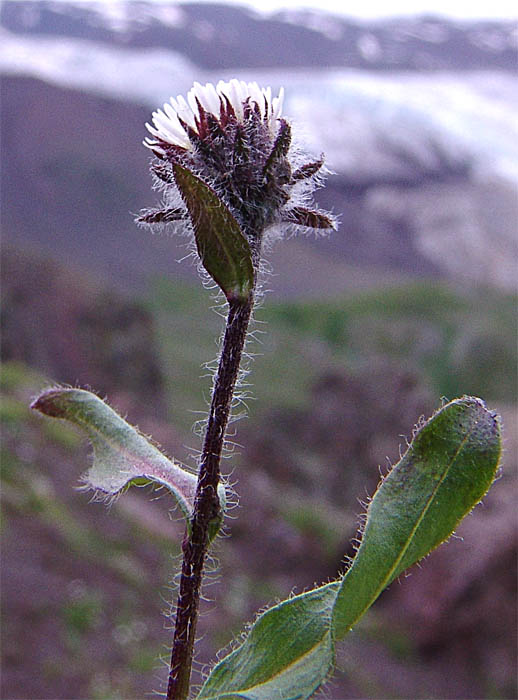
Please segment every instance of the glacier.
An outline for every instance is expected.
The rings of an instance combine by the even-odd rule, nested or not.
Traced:
[[[402,152],[425,168],[433,168],[437,152],[429,146],[434,144],[453,161],[469,160],[475,175],[493,174],[518,183],[518,83],[513,75],[497,71],[404,73],[389,73],[352,69],[276,70],[246,70],[214,72],[201,69],[177,52],[164,49],[128,49],[79,39],[16,35],[2,29],[0,33],[0,73],[36,77],[59,86],[87,91],[156,108],[172,95],[185,94],[195,80],[203,83],[236,77],[286,89],[285,114],[294,117],[312,151],[325,153],[331,169],[362,179],[374,171],[380,174],[397,171],[401,164],[397,154]]]

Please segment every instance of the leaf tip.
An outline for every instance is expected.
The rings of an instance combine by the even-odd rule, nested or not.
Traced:
[[[456,404],[461,407],[462,411],[459,417],[458,424],[459,429],[463,431],[469,427],[469,443],[470,447],[482,451],[497,448],[501,451],[501,422],[499,414],[495,411],[488,409],[485,402],[480,398],[466,395],[458,399],[454,400],[450,404]]]
[[[64,387],[54,387],[43,392],[32,401],[30,405],[30,408],[50,417],[59,418],[66,418],[66,410],[61,400],[63,393],[68,390]]]

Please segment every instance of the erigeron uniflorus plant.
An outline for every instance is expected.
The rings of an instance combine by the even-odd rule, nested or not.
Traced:
[[[32,405],[46,415],[74,422],[84,430],[93,444],[94,460],[85,480],[90,488],[111,497],[133,483],[149,481],[168,486],[185,518],[186,526],[167,693],[168,700],[188,698],[199,603],[205,560],[211,543],[224,520],[226,496],[219,469],[249,322],[259,288],[265,239],[287,228],[335,230],[335,218],[313,207],[310,194],[320,182],[324,158],[312,159],[293,146],[290,122],[282,116],[283,91],[273,98],[271,89],[236,80],[202,86],[196,82],[186,97],[176,97],[154,113],[144,143],[156,157],[150,168],[162,194],[161,207],[143,211],[137,221],[148,226],[174,226],[191,234],[201,265],[225,295],[228,313],[197,473],[168,458],[90,391],[60,387],[43,392]],[[451,535],[461,518],[477,504],[492,483],[500,459],[500,432],[498,419],[479,398],[463,397],[442,406],[429,420],[418,425],[404,455],[380,485],[368,507],[359,548],[344,577],[274,605],[255,620],[243,642],[213,668],[196,697],[202,699],[247,698],[255,700],[310,698],[332,673],[336,641],[341,640],[392,580]]]

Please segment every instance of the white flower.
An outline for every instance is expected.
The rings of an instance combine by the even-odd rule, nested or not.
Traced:
[[[244,120],[244,105],[248,102],[251,107],[257,106],[263,119],[274,129],[282,111],[284,92],[282,87],[278,96],[272,99],[271,87],[261,89],[256,82],[248,83],[234,79],[227,82],[220,80],[215,88],[210,82],[203,86],[196,81],[187,96],[187,100],[182,96],[171,98],[169,102],[164,104],[163,110],[159,109],[152,114],[153,125],[145,124],[148,130],[155,139],[187,150],[192,147],[189,137],[181,122],[198,132],[201,115],[199,105],[206,111],[220,120],[222,112],[228,112],[229,104],[239,122]],[[161,150],[156,140],[146,137],[143,144],[155,152]]]
[[[151,225],[190,221],[195,232],[205,217],[200,215],[209,200],[211,208],[218,199],[257,251],[266,230],[280,223],[314,229],[335,229],[334,217],[307,207],[312,189],[319,184],[318,174],[323,165],[323,158],[308,161],[299,148],[292,149],[292,132],[290,122],[282,117],[283,89],[273,98],[271,88],[261,88],[256,82],[248,83],[234,79],[228,82],[220,81],[217,85],[196,83],[185,97],[171,98],[162,109],[153,113],[152,123],[146,126],[151,135],[143,143],[159,158],[150,165],[156,184],[163,193],[161,208],[144,210],[137,221]]]

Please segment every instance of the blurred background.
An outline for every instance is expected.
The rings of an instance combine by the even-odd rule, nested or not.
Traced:
[[[422,414],[428,416],[445,398],[474,393],[502,414],[506,439],[503,472],[482,506],[464,521],[455,537],[388,590],[338,650],[338,673],[325,692],[331,700],[354,698],[516,698],[516,386],[516,290],[518,247],[517,12],[495,1],[476,17],[463,7],[385,6],[372,2],[338,12],[337,3],[229,3],[10,1],[0,2],[2,270],[2,693],[5,699],[131,699],[164,689],[170,632],[166,618],[174,592],[182,527],[166,494],[134,489],[107,509],[74,489],[89,460],[89,448],[75,432],[30,414],[26,405],[41,388],[59,382],[92,387],[178,459],[192,465],[200,440],[196,423],[206,411],[211,379],[206,364],[215,360],[222,323],[211,292],[200,285],[187,242],[170,234],[152,235],[132,223],[139,209],[157,203],[148,170],[150,153],[140,145],[152,111],[193,84],[236,77],[286,89],[285,113],[316,158],[324,151],[333,174],[316,198],[340,218],[340,231],[324,239],[292,238],[277,243],[268,254],[270,269],[248,349],[252,355],[247,419],[233,424],[234,455],[225,467],[241,501],[216,549],[200,626],[195,680],[261,606],[335,576],[351,548],[364,502]]]

